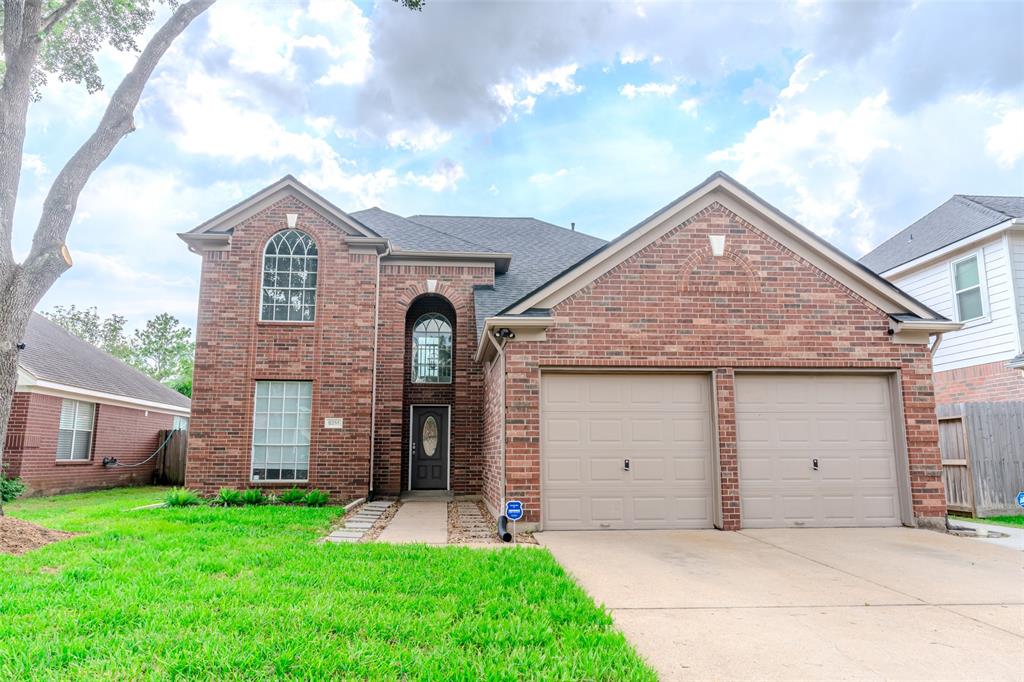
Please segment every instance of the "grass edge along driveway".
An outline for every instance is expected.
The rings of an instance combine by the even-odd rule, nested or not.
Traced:
[[[611,620],[568,576],[545,549],[484,549],[316,543],[340,512],[339,508],[266,507],[127,510],[162,499],[162,489],[135,488],[21,500],[5,508],[9,515],[81,535],[17,557],[0,554],[0,679],[83,678],[94,679],[187,678],[483,679],[654,680],[654,675],[613,627]]]

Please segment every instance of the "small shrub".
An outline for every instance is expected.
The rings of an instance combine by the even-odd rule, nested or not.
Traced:
[[[243,504],[243,494],[241,491],[230,488],[221,488],[213,501],[216,504],[224,506],[239,506]]]
[[[12,502],[24,492],[26,485],[18,478],[8,478],[0,471],[0,503],[5,503]]]
[[[272,493],[265,495],[265,503],[269,505],[275,505],[279,503],[279,497]]]
[[[241,499],[244,504],[249,505],[262,505],[267,503],[268,501],[267,497],[262,490],[255,488],[251,488],[241,492]]]
[[[327,504],[329,500],[329,495],[323,491],[317,490],[311,490],[303,496],[302,503],[311,507],[321,507]]]
[[[306,495],[306,491],[293,487],[292,489],[282,492],[279,497],[280,502],[286,504],[297,504],[302,503]]]
[[[169,507],[180,507],[195,506],[201,504],[202,500],[197,493],[191,490],[183,488],[174,488],[168,494],[165,499],[165,504]]]

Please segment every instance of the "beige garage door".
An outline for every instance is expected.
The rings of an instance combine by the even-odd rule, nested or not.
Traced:
[[[860,375],[751,375],[737,375],[736,398],[741,507],[741,520],[743,527],[843,527],[900,525],[900,513],[892,414],[888,382],[885,377]]]
[[[713,487],[709,378],[695,375],[612,374],[545,374],[542,380],[542,512],[544,529],[687,528],[712,527]]]

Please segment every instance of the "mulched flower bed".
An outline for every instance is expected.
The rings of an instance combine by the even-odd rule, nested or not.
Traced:
[[[32,523],[8,516],[1,516],[0,521],[0,552],[15,555],[19,555],[38,548],[73,536],[75,534],[46,528]]]

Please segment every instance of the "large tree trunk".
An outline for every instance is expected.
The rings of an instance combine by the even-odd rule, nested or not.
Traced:
[[[33,309],[56,280],[70,265],[64,246],[81,191],[94,171],[108,156],[122,138],[134,130],[133,114],[146,83],[162,57],[176,37],[216,0],[192,0],[179,6],[146,46],[133,69],[127,74],[113,95],[96,130],[61,170],[46,196],[28,257],[21,265],[14,262],[11,248],[14,210],[21,166],[31,88],[31,74],[36,62],[43,30],[41,0],[4,0],[4,30],[3,43],[6,66],[0,97],[0,470],[17,376],[18,347]]]

